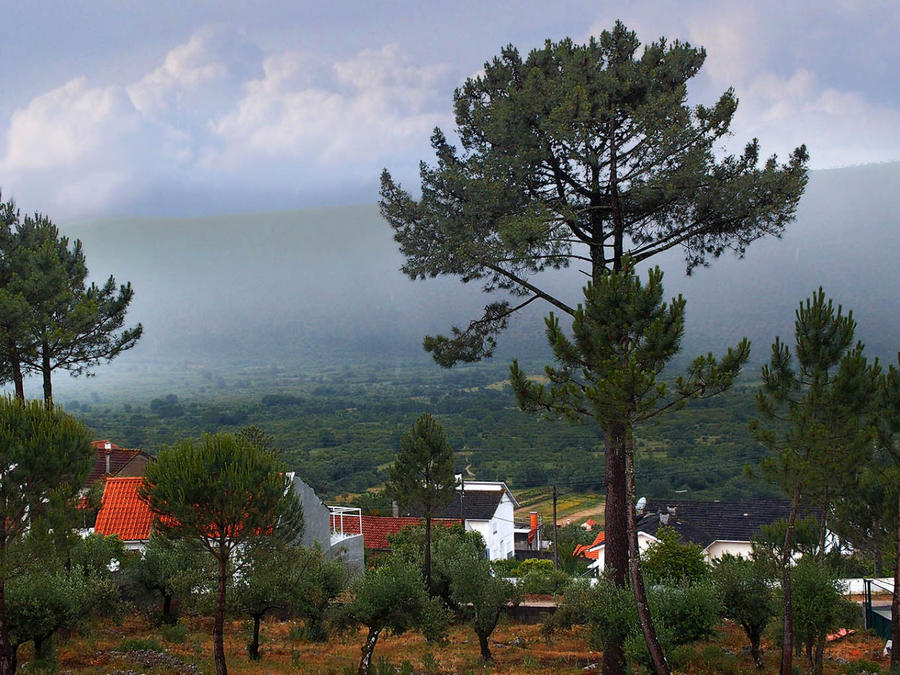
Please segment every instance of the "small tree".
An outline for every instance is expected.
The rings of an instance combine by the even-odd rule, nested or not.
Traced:
[[[194,541],[180,538],[173,539],[152,531],[140,561],[133,566],[131,573],[134,582],[144,589],[161,597],[161,621],[166,624],[173,624],[177,622],[177,616],[173,609],[172,604],[179,591],[184,585],[183,580],[199,570],[201,563],[200,558],[201,552]]]
[[[53,660],[53,649],[52,640],[55,633],[61,630],[75,627],[91,616],[108,615],[119,601],[119,591],[112,580],[88,571],[78,565],[67,570],[59,564],[47,565],[45,560],[44,565],[35,565],[9,583],[5,598],[10,637],[14,652],[23,644],[30,641],[34,642],[35,658],[46,663]]]
[[[518,604],[520,593],[516,586],[504,579],[493,576],[490,564],[482,554],[483,549],[460,547],[448,555],[442,563],[450,578],[450,585],[452,597],[469,621],[478,637],[481,655],[485,661],[491,661],[492,657],[489,645],[489,639],[495,628],[504,609],[511,604]]]
[[[453,597],[449,569],[446,563],[453,556],[463,551],[484,557],[484,540],[478,532],[464,530],[462,526],[455,523],[434,528],[432,532],[432,576],[429,591],[431,595],[440,599],[451,609],[457,609],[457,604]],[[388,535],[392,557],[398,557],[424,570],[424,554],[425,528],[421,526],[410,526],[402,529],[394,535]]]
[[[311,635],[320,637],[323,615],[329,604],[342,591],[344,574],[341,563],[326,561],[318,550],[295,547],[272,538],[255,540],[240,556],[243,563],[243,573],[234,579],[230,594],[230,604],[237,613],[249,615],[253,621],[252,634],[247,647],[250,660],[260,660],[260,626],[262,618],[269,612],[278,611],[294,616],[301,616],[308,621]]]
[[[22,403],[4,396],[0,401],[0,675],[15,673],[16,661],[6,614],[6,583],[17,573],[27,567],[28,555],[22,548],[22,539],[31,526],[46,513],[53,493],[58,501],[71,501],[87,475],[93,456],[89,432],[84,426],[58,409],[47,408],[36,402]]]
[[[623,450],[625,468],[625,487],[629,574],[636,601],[639,621],[656,672],[661,675],[670,672],[664,653],[656,637],[644,587],[638,547],[635,506],[633,432],[636,426],[692,399],[707,398],[728,389],[749,356],[749,344],[746,339],[719,361],[710,354],[695,360],[684,377],[679,377],[671,388],[659,380],[667,363],[678,353],[683,332],[685,300],[679,296],[669,304],[663,302],[662,272],[657,267],[648,271],[648,283],[644,287],[626,259],[626,269],[609,273],[584,288],[584,303],[575,310],[571,340],[560,327],[559,319],[552,314],[546,320],[547,336],[558,367],[546,366],[545,373],[550,385],[538,384],[529,379],[514,360],[511,369],[511,382],[521,409],[581,422],[590,417],[605,434],[607,443]],[[607,505],[615,496],[607,490]]]
[[[655,583],[692,583],[702,581],[709,577],[710,570],[700,545],[688,542],[681,543],[679,533],[670,527],[660,527],[656,534],[657,541],[650,544],[641,556],[643,571],[647,579]]]
[[[446,613],[438,600],[428,596],[418,567],[400,558],[389,556],[382,566],[366,571],[350,588],[350,600],[341,610],[337,621],[344,626],[364,626],[368,628],[366,640],[361,649],[362,654],[358,669],[358,675],[368,675],[376,645],[380,635],[385,629],[399,635],[412,628],[420,628],[428,639],[440,639],[446,627]]]
[[[817,657],[818,650],[823,648],[827,633],[843,626],[855,624],[858,620],[858,605],[844,598],[842,586],[833,571],[813,556],[804,556],[791,568],[791,581],[792,602],[795,615],[795,628],[798,637],[805,650],[807,662],[807,673],[819,675],[823,672],[823,664]]]
[[[303,525],[300,507],[276,453],[229,434],[217,434],[204,436],[200,441],[184,441],[161,451],[156,461],[147,466],[140,492],[156,516],[155,523],[162,533],[182,537],[197,543],[214,558],[217,568],[217,599],[214,627],[214,658],[217,675],[227,675],[224,648],[224,625],[229,572],[240,570],[243,562],[233,554],[260,537],[271,536],[277,531],[295,532]]]
[[[763,566],[753,560],[726,555],[713,564],[713,578],[723,602],[723,615],[741,626],[750,642],[750,653],[756,665],[761,670],[764,666],[761,655],[760,644],[763,632],[771,618],[775,616],[777,606],[771,581]]]
[[[426,587],[431,588],[431,526],[434,513],[451,502],[456,492],[452,450],[442,428],[428,413],[419,417],[411,429],[402,437],[400,450],[391,469],[388,490],[403,508],[412,507],[422,509],[425,521],[424,568]]]

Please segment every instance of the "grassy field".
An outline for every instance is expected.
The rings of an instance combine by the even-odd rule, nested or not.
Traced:
[[[496,661],[488,666],[481,661],[475,634],[465,626],[453,627],[445,645],[430,645],[418,634],[388,635],[380,639],[375,653],[376,672],[439,673],[564,673],[595,672],[603,656],[587,647],[587,630],[577,629],[561,632],[549,643],[540,634],[540,626],[503,622],[494,633],[491,646]],[[58,645],[58,671],[89,674],[139,672],[148,674],[212,672],[211,619],[183,618],[187,631],[180,642],[167,642],[161,632],[136,615],[119,622],[105,621],[83,629]],[[300,639],[296,623],[265,620],[262,629],[262,661],[250,663],[244,647],[249,625],[235,620],[226,627],[226,656],[230,672],[252,674],[300,672],[341,674],[355,672],[365,634],[361,631],[338,636],[327,643],[311,643]],[[726,622],[711,642],[702,642],[682,648],[670,656],[678,673],[706,674],[719,673],[758,673],[749,656],[742,649],[746,642],[741,630]],[[824,672],[830,674],[856,672],[850,664],[864,660],[885,669],[888,660],[879,655],[883,642],[862,632],[827,646]],[[780,652],[770,643],[764,643],[766,672],[776,671]],[[28,661],[31,653],[24,646],[20,651],[20,664]]]
[[[589,519],[593,519],[599,523],[603,524],[604,508],[604,497],[600,494],[559,491],[557,497],[557,517],[560,527],[569,524],[580,524]],[[516,490],[516,497],[521,507],[516,512],[516,519],[524,521],[528,519],[528,514],[533,511],[537,511],[542,517],[544,523],[552,523],[553,503],[551,489],[546,487]]]

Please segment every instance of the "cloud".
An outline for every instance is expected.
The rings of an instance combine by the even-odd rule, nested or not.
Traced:
[[[161,65],[127,87],[128,94],[135,108],[148,118],[155,118],[177,111],[195,116],[214,107],[226,105],[244,81],[259,74],[259,67],[262,57],[259,48],[249,42],[241,32],[224,27],[205,27],[194,33],[186,43],[176,46],[167,53]]]
[[[246,84],[244,94],[233,109],[212,123],[211,128],[227,145],[226,155],[234,162],[247,157],[292,158],[328,164],[374,160],[413,147],[421,147],[433,127],[450,121],[445,95],[440,86],[449,73],[446,67],[434,65],[419,66],[411,63],[395,44],[376,50],[365,50],[350,58],[329,63],[299,52],[285,52],[268,57],[263,66],[264,77]]]
[[[61,86],[36,97],[26,106],[13,113],[6,135],[7,147],[0,165],[6,171],[51,169],[66,166],[76,166],[87,157],[107,150],[123,137],[135,131],[139,125],[139,120],[123,91],[115,86],[90,87],[83,76],[74,79]]]

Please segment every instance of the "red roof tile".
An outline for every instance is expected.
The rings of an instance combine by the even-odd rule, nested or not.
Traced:
[[[95,532],[107,536],[115,535],[124,541],[146,540],[149,538],[153,517],[148,504],[139,497],[138,489],[143,479],[139,477],[116,478],[112,477],[107,479],[100,509],[96,518]]]
[[[604,542],[605,538],[605,532],[601,531],[597,535],[592,543],[588,545],[578,545],[573,552],[573,557],[582,557],[592,559],[598,559],[599,555],[599,551],[591,551],[590,549]]]
[[[387,537],[395,534],[405,527],[418,526],[423,523],[423,519],[415,517],[383,517],[362,515],[363,544],[365,548],[375,550],[391,550]],[[348,534],[359,534],[360,522],[359,518],[346,515],[343,519],[343,533]],[[433,519],[432,523],[436,525],[449,526],[460,523],[457,519]],[[332,530],[340,528],[340,519],[332,513],[331,522]]]

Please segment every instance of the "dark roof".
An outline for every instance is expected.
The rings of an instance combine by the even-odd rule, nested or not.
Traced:
[[[668,507],[675,507],[675,516],[669,518],[669,525],[678,532],[683,540],[699,544],[704,548],[715,541],[751,541],[760,527],[788,517],[790,512],[790,502],[786,500],[761,499],[746,502],[694,501],[681,500],[668,502],[658,501],[649,502],[638,525],[638,530],[654,536],[661,525],[659,515],[668,513]],[[801,515],[814,516],[813,512],[807,509]]]
[[[461,519],[463,511],[462,501],[464,498],[464,511],[466,520],[489,520],[493,517],[504,494],[504,490],[486,490],[466,489],[464,493],[457,491],[452,502],[445,508],[434,513],[433,517],[438,518]],[[420,517],[424,515],[421,508],[412,508],[402,515],[413,517]]]
[[[138,449],[128,449],[122,448],[108,441],[92,441],[95,452],[94,464],[85,481],[85,486],[89,487],[104,476],[115,476],[139,455],[150,456]],[[107,471],[107,454],[109,458],[109,471]]]

